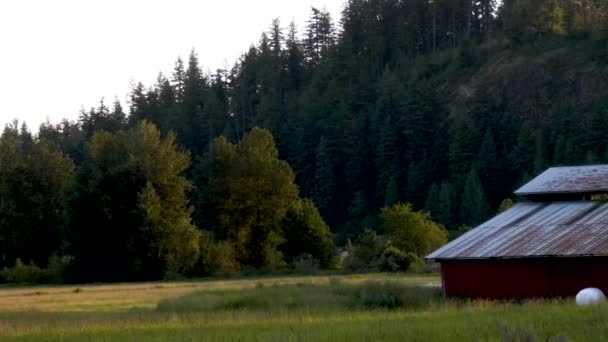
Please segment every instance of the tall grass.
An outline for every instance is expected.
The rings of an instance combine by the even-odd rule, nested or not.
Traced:
[[[226,310],[264,310],[269,311],[302,310],[313,311],[359,309],[406,309],[427,307],[434,303],[440,302],[442,298],[440,289],[410,285],[395,281],[368,281],[364,283],[354,284],[336,283],[330,279],[330,285],[307,284],[303,283],[285,286],[256,287],[239,291],[201,291],[175,298],[165,299],[159,302],[157,309],[162,312],[194,312]]]
[[[191,340],[220,341],[226,340],[261,341],[377,341],[604,341],[608,333],[608,306],[580,308],[574,305],[570,299],[545,301],[501,302],[457,300],[443,300],[438,288],[424,286],[431,278],[420,279],[411,277],[367,276],[272,278],[190,284],[191,292],[172,289],[176,284],[139,284],[133,289],[126,285],[118,287],[86,288],[84,292],[75,294],[69,288],[51,289],[40,289],[42,294],[33,296],[31,291],[0,290],[0,305],[6,297],[26,299],[29,306],[32,299],[51,300],[60,289],[62,294],[58,301],[73,300],[94,302],[100,307],[82,312],[71,311],[71,303],[63,312],[59,302],[52,312],[31,310],[24,306],[12,311],[0,310],[0,340],[33,341],[172,341]],[[159,299],[156,306],[123,305],[108,310],[96,301],[105,301],[110,294],[123,298],[124,303],[138,303],[128,299],[136,293],[143,296],[146,292],[155,293]],[[161,291],[172,291],[172,296],[161,295]],[[105,294],[100,297],[98,290]]]

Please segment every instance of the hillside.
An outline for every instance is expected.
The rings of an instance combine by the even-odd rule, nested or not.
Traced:
[[[43,125],[35,138],[25,127],[7,126],[0,140],[0,238],[7,256],[0,266],[11,265],[20,257],[44,266],[54,253],[75,257],[74,262],[90,280],[99,280],[101,272],[110,279],[156,279],[168,270],[205,276],[215,269],[270,268],[299,260],[292,253],[310,254],[325,268],[332,264],[334,246],[372,236],[369,230],[383,235],[381,209],[401,203],[408,214],[423,209],[454,235],[491,217],[517,186],[549,166],[608,162],[608,5],[603,1],[544,0],[540,1],[444,1],[349,0],[338,22],[325,11],[312,8],[308,25],[303,29],[274,20],[256,45],[250,47],[232,68],[205,75],[194,50],[186,61],[178,59],[171,75],[159,75],[156,85],[135,84],[131,91],[128,111],[116,102],[111,108],[104,104],[81,113],[79,121]]]

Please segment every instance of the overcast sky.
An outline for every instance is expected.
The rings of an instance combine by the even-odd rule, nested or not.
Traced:
[[[311,6],[326,8],[337,22],[345,0],[241,0],[197,1],[175,0],[168,1],[142,0],[52,0],[1,0],[0,5],[0,126],[16,118],[25,121],[34,130],[48,118],[55,123],[65,117],[75,120],[80,109],[96,106],[102,97],[110,104],[116,96],[125,106],[130,80],[141,81],[147,86],[154,82],[159,71],[170,74],[177,57],[187,58],[190,50],[195,47],[204,71],[212,71],[225,66],[231,67],[236,59],[253,43],[257,43],[262,32],[267,30],[273,18],[280,17],[285,28],[293,18],[301,30],[309,15]]]

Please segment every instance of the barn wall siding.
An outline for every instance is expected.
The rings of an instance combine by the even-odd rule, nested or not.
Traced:
[[[590,257],[572,258],[563,258],[502,259],[474,260],[440,260],[444,294],[449,297],[463,297],[497,299],[531,298],[546,297],[561,297],[574,296],[582,289],[588,287],[596,287],[608,294],[608,257]]]

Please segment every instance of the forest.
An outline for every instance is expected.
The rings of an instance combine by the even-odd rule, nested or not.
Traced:
[[[275,19],[257,43],[249,47],[231,69],[204,73],[195,50],[185,59],[178,58],[170,75],[159,74],[155,84],[133,83],[126,109],[118,101],[101,103],[80,113],[79,120],[42,124],[36,134],[17,120],[5,127],[0,138],[0,266],[34,271],[39,267],[68,281],[114,281],[158,279],[172,275],[199,276],[255,270],[277,270],[288,265],[312,263],[322,268],[336,268],[336,246],[359,251],[351,267],[406,268],[410,262],[488,218],[513,200],[512,190],[549,166],[605,163],[608,159],[608,2],[598,0],[348,0],[340,18],[333,18],[325,11],[314,7],[304,28]],[[383,236],[389,236],[391,247],[382,245]],[[0,274],[7,282],[9,271]]]

